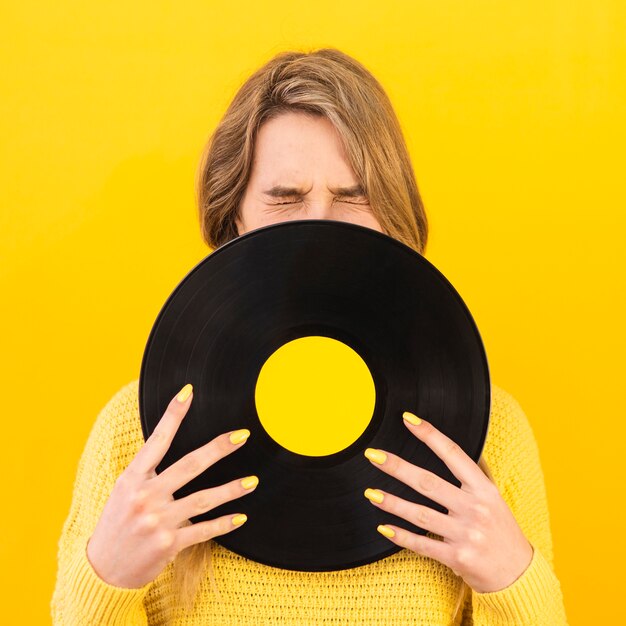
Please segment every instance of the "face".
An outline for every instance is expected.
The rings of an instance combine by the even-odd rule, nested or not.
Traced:
[[[347,160],[340,137],[331,122],[325,117],[314,117],[298,112],[288,112],[271,119],[264,123],[258,131],[251,176],[244,195],[236,223],[239,235],[262,226],[284,221],[303,219],[325,219],[345,221],[383,231],[372,211],[368,199],[360,188],[354,173]]]

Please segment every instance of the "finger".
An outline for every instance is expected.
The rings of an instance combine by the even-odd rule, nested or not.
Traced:
[[[164,457],[191,403],[193,396],[193,387],[188,382],[170,402],[154,430],[129,464],[128,468],[131,472],[142,473],[152,473]]]
[[[199,475],[216,462],[241,447],[251,433],[248,429],[242,429],[222,434],[206,444],[187,454],[160,473],[154,480],[158,481],[159,489],[168,494],[172,494],[195,477]],[[231,442],[230,435],[240,434],[245,438],[237,443]]]
[[[258,477],[250,476],[243,479],[237,479],[223,485],[198,491],[183,498],[171,502],[167,507],[166,522],[167,526],[179,526],[184,521],[213,509],[222,504],[253,492],[258,484]],[[243,481],[254,478],[247,483],[248,487],[244,486]]]
[[[392,514],[402,518],[423,529],[447,539],[457,539],[461,533],[457,521],[452,517],[426,506],[411,502],[382,490],[367,488],[364,493],[373,505]]]
[[[410,463],[398,456],[390,452],[368,448],[365,452],[371,463],[386,473],[398,479],[435,502],[439,503],[451,512],[458,513],[464,510],[469,504],[470,495],[432,472],[421,467]],[[384,460],[376,453],[381,451]],[[383,462],[376,462],[374,457]]]
[[[225,534],[241,526],[248,519],[245,514],[230,514],[211,520],[197,523],[186,526],[177,530],[176,539],[177,552],[180,551],[191,545],[209,540],[217,536]]]
[[[413,434],[431,448],[439,458],[443,461],[453,474],[462,484],[474,489],[485,485],[485,474],[467,453],[453,440],[427,421],[419,418],[406,410],[403,415],[405,424]],[[415,425],[410,420],[415,421],[420,420],[419,424]]]
[[[400,527],[389,524],[384,524],[377,527],[377,531],[394,543],[427,557],[433,558],[447,566],[450,567],[453,562],[454,554],[454,548],[449,544],[443,541],[414,533]]]

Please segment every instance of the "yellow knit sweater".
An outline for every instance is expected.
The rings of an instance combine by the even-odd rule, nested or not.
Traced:
[[[483,454],[503,497],[535,550],[532,560],[525,572],[507,588],[496,592],[475,593],[469,587],[455,621],[451,619],[463,582],[444,564],[406,549],[370,564],[345,570],[325,572],[302,572],[266,566],[240,556],[212,541],[212,565],[222,599],[216,598],[207,572],[192,613],[178,606],[172,587],[172,564],[168,565],[155,580],[136,590],[112,586],[98,577],[86,557],[86,546],[115,481],[144,443],[138,408],[138,379],[118,390],[97,416],[78,465],[71,506],[58,543],[58,572],[50,607],[54,625],[147,624],[243,626],[248,625],[325,625],[428,626],[448,624],[561,626],[567,624],[560,584],[554,572],[552,542],[544,482],[537,446],[527,418],[516,400],[504,390],[492,384],[492,412]]]

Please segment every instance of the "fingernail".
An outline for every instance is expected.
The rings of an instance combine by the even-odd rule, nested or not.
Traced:
[[[379,490],[375,489],[367,488],[364,493],[365,497],[372,501],[377,503],[381,503],[384,498],[384,494]]]
[[[177,396],[177,400],[182,403],[186,401],[190,396],[192,394],[193,388],[192,384],[188,383],[180,390]]]
[[[238,444],[244,442],[249,436],[251,432],[247,429],[241,429],[231,433],[229,438],[232,444]]]
[[[255,475],[251,475],[251,476],[246,477],[241,480],[241,484],[245,489],[249,489],[256,486],[259,482],[259,478]]]
[[[410,423],[414,425],[419,425],[422,421],[421,419],[412,413],[407,411],[406,410],[403,414],[403,418]]]
[[[364,453],[367,458],[376,463],[381,464],[385,462],[387,455],[383,451],[371,448],[367,448]]]
[[[247,515],[243,514],[238,514],[233,517],[231,521],[233,525],[237,526],[243,524],[247,519]]]
[[[392,529],[385,525],[377,525],[377,530],[383,535],[390,538],[395,536],[395,531],[392,530]]]

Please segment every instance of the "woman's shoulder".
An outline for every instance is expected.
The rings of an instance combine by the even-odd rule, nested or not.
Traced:
[[[120,471],[127,466],[143,444],[144,440],[138,405],[138,378],[118,387],[101,409],[96,418],[89,436],[88,448],[95,451],[97,455],[108,458],[110,463],[116,466]]]
[[[518,401],[510,392],[492,382],[491,389],[491,405],[488,429],[483,450],[483,455],[499,485],[507,481],[513,471],[529,457],[534,457],[538,454],[536,441],[531,424],[525,412]]]
[[[491,383],[491,409],[489,415],[489,429],[487,435],[487,440],[491,434],[491,437],[500,439],[502,443],[510,442],[511,439],[520,438],[526,439],[530,436],[534,440],[530,423],[526,414],[517,400],[512,394],[495,383]]]
[[[137,426],[141,426],[139,418],[138,397],[138,379],[126,383],[115,391],[110,397],[102,409],[98,417],[102,421],[123,430],[135,431]]]
[[[143,443],[143,435],[139,410],[139,379],[134,379],[120,387],[113,395],[109,402],[112,415],[118,425],[118,433],[123,436],[125,435],[129,440],[136,440],[139,436]]]
[[[111,397],[110,402],[114,404],[118,407],[126,407],[126,409],[131,410],[138,406],[138,394],[139,382],[138,378],[126,383],[116,390]]]

